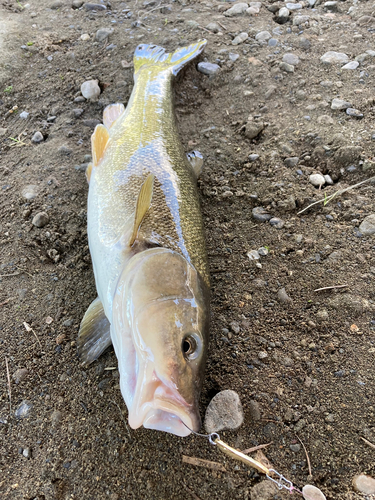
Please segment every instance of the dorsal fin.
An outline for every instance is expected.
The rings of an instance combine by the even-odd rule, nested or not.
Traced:
[[[150,207],[152,198],[154,181],[154,175],[150,173],[142,185],[137,199],[133,230],[132,234],[129,241],[129,246],[132,246],[137,236],[139,228],[145,215]]]
[[[125,109],[124,105],[120,103],[116,103],[114,104],[109,105],[104,109],[103,116],[103,122],[105,126],[109,129],[113,126],[114,122],[124,113]]]
[[[107,128],[103,124],[98,124],[95,129],[91,139],[92,148],[93,166],[96,167],[104,155],[104,153],[109,141],[109,133]]]

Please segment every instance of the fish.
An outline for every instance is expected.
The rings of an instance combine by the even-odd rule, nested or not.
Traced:
[[[173,101],[173,82],[180,71],[204,50],[206,39],[169,54],[160,46],[140,44],[134,52],[134,87],[126,107],[121,103],[110,104],[103,112],[103,124],[97,125],[91,138],[92,162],[88,165],[86,174],[89,185],[87,208],[87,234],[98,296],[89,306],[81,322],[78,338],[78,354],[87,366],[96,359],[112,344],[117,358],[120,377],[120,389],[128,410],[128,422],[132,429],[144,428],[162,431],[184,437],[200,429],[199,400],[203,382],[209,338],[210,300],[210,282],[204,231],[197,182],[203,160],[199,152],[185,153],[179,136]]]

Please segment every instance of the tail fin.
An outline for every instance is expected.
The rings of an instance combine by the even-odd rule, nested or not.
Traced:
[[[201,40],[196,43],[189,46],[180,48],[172,53],[166,53],[164,48],[154,45],[139,45],[136,49],[134,56],[134,68],[136,74],[142,66],[149,65],[159,65],[161,71],[164,69],[171,68],[174,75],[175,75],[186,65],[203,51],[207,42],[206,40]]]

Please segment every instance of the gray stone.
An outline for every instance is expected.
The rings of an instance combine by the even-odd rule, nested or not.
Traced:
[[[366,236],[375,234],[375,214],[370,214],[363,220],[359,227],[359,232],[364,235]]]
[[[27,447],[23,449],[22,453],[24,457],[28,459],[31,458],[31,449],[28,447]]]
[[[248,252],[247,255],[250,261],[251,260],[259,260],[260,258],[260,256],[257,250],[252,250]]]
[[[357,61],[350,61],[350,62],[344,65],[341,69],[344,70],[354,70],[358,68],[359,64],[359,62]]]
[[[44,138],[41,132],[40,131],[36,131],[33,136],[31,140],[31,142],[32,142],[36,144],[40,143],[44,141]]]
[[[340,99],[334,98],[332,101],[331,105],[331,109],[336,110],[345,110],[350,107],[351,107],[351,103],[348,102]]]
[[[302,4],[298,3],[286,3],[286,8],[291,11],[294,11],[302,9]]]
[[[273,36],[267,31],[261,31],[260,33],[259,31],[255,37],[256,40],[260,42],[265,42],[269,40]]]
[[[320,489],[315,486],[311,485],[306,485],[302,488],[302,492],[304,499],[313,500],[326,500],[326,496],[324,495]]]
[[[273,217],[262,207],[254,207],[252,211],[252,215],[254,219],[258,221],[263,222],[270,220]]]
[[[273,47],[277,46],[278,44],[278,40],[274,38],[272,38],[268,40],[268,46]]]
[[[231,43],[233,44],[231,45],[238,45],[242,43],[248,38],[248,34],[246,32],[242,32],[233,39]]]
[[[297,443],[295,444],[293,444],[288,447],[292,450],[292,451],[296,453],[300,451],[301,447],[301,445]]]
[[[334,183],[330,175],[329,174],[325,174],[324,177],[324,178],[326,182],[326,184],[331,185],[335,184]]]
[[[222,430],[237,430],[242,425],[244,418],[243,408],[239,397],[237,393],[231,390],[224,390],[215,395],[209,404],[206,411],[204,424],[205,428],[208,433],[214,432],[218,432]]]
[[[370,495],[374,495],[375,493],[375,479],[370,476],[364,474],[360,474],[360,475],[355,476],[353,480],[353,486],[355,490],[363,494]]]
[[[75,9],[79,9],[84,3],[84,1],[82,0],[73,0],[72,4],[72,8]]]
[[[259,13],[260,9],[260,7],[248,7],[250,8],[246,9],[246,14],[251,16],[253,15],[257,15]],[[257,2],[253,2],[251,3],[255,3]]]
[[[279,301],[283,303],[291,303],[292,301],[292,300],[288,295],[285,289],[286,288],[282,288],[278,290],[277,295]]]
[[[113,34],[114,30],[113,28],[101,28],[96,32],[95,39],[96,41],[101,42],[102,42],[110,37],[109,36]]]
[[[216,34],[216,33],[220,32],[220,26],[215,22],[211,22],[206,26],[206,30],[207,29],[212,32]]]
[[[360,110],[354,108],[350,108],[350,107],[346,109],[346,114],[352,117],[362,119],[364,115],[362,114]]]
[[[230,61],[234,62],[240,57],[239,54],[235,53],[229,53],[228,56]]]
[[[259,159],[259,155],[257,154],[250,154],[248,157],[250,162],[254,162]]]
[[[359,54],[359,55],[355,57],[355,61],[356,61],[362,64],[365,60],[369,58],[369,54],[365,52],[366,53]]]
[[[249,409],[249,412],[253,421],[259,421],[261,418],[261,413],[260,409],[259,404],[258,402],[254,400],[250,400],[248,405]]]
[[[98,84],[98,80],[88,80],[90,81],[85,81],[81,86],[81,92],[83,96],[84,97],[88,100],[95,101],[97,101],[101,92],[100,88]]]
[[[76,108],[72,110],[72,115],[76,118],[80,117],[84,112],[85,111],[81,108]]]
[[[28,371],[26,368],[22,368],[17,370],[16,371],[13,375],[14,381],[15,379],[16,384],[18,384],[22,381],[25,380],[29,372]]]
[[[22,119],[27,119],[29,117],[29,113],[25,111],[24,111],[20,113],[19,116]]]
[[[87,11],[94,11],[92,10],[101,11],[106,10],[106,6],[102,4],[88,3],[87,2],[84,6]]]
[[[38,194],[39,191],[38,186],[34,185],[28,185],[23,188],[22,187],[21,193],[22,197],[26,199],[27,200],[31,200],[35,198]]]
[[[258,249],[258,254],[261,256],[267,256],[269,252],[268,248],[264,247],[262,247]]]
[[[374,309],[374,307],[368,300],[358,296],[347,293],[343,294],[339,294],[328,300],[328,304],[333,308],[338,310],[342,310],[348,313],[354,313],[361,314],[366,311],[370,311]]]
[[[343,146],[338,149],[335,154],[335,161],[341,165],[345,167],[354,163],[360,160],[362,148],[359,146]]]
[[[258,122],[250,121],[246,124],[245,135],[246,137],[250,139],[254,139],[255,138],[264,130],[265,126],[263,122]]]
[[[285,223],[282,219],[275,217],[271,217],[269,221],[270,224],[277,229],[282,229]]]
[[[279,24],[284,24],[289,20],[290,12],[286,7],[285,7],[280,8],[280,9],[275,17],[275,21]]]
[[[59,9],[64,6],[64,2],[60,0],[56,0],[50,5],[50,9],[55,10]]]
[[[333,51],[327,51],[320,59],[320,61],[324,64],[331,64],[346,63],[349,61],[349,57],[344,53],[337,52]]]
[[[43,212],[39,212],[41,213],[36,214],[33,219],[32,222],[33,225],[39,228],[41,228],[48,224],[49,220],[47,213]]]
[[[26,400],[23,400],[16,410],[15,413],[16,418],[24,418],[28,417],[33,407],[32,403]]]
[[[72,149],[65,145],[63,145],[59,147],[58,150],[59,155],[64,156],[68,156],[72,153]]]
[[[56,410],[52,412],[51,417],[51,422],[53,426],[55,426],[59,425],[62,419],[62,415],[61,411],[57,410]]]
[[[324,185],[326,181],[325,180],[324,176],[321,174],[311,174],[309,177],[309,182],[316,187],[319,187]]]
[[[318,310],[316,314],[316,317],[319,322],[323,322],[329,319],[329,315],[327,310],[325,309],[320,309],[322,310]]]
[[[310,18],[310,16],[306,15],[298,15],[293,18],[293,25],[295,26],[299,26],[308,22],[309,22]],[[302,37],[299,41],[300,46],[305,49],[310,47],[310,43],[307,39],[303,38],[302,40]],[[306,46],[307,44],[308,46],[307,48]],[[304,43],[305,46],[303,46]]]
[[[294,73],[294,66],[285,62],[281,62],[283,63],[280,63],[280,69],[288,73]]]
[[[231,17],[243,14],[248,8],[250,6],[246,3],[240,2],[234,5],[226,11],[224,13],[225,16],[230,17]]]
[[[328,12],[339,12],[338,3],[337,1],[331,1],[331,0],[324,3],[324,10]]]
[[[295,65],[299,64],[300,61],[297,55],[290,53],[285,53],[282,59],[283,63],[284,62],[290,65],[296,66]]]
[[[277,486],[273,483],[268,480],[264,480],[254,485],[250,490],[250,500],[271,500],[275,498],[275,496],[278,492]]]
[[[293,167],[297,166],[299,161],[299,157],[288,157],[290,158],[286,158],[284,161],[287,167]]]
[[[311,42],[306,38],[304,37],[300,37],[299,40],[299,45],[301,49],[305,50],[309,50],[311,46]],[[295,17],[294,19],[296,19]]]
[[[220,66],[218,64],[207,62],[200,62],[197,67],[198,71],[204,74],[209,76],[213,76],[217,74],[220,70]]]

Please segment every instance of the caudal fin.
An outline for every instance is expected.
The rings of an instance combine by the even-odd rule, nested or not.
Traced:
[[[180,48],[172,53],[166,53],[164,48],[152,44],[148,45],[142,44],[136,48],[134,56],[134,68],[136,74],[141,67],[148,65],[148,66],[155,65],[160,66],[160,71],[169,68],[171,69],[173,74],[175,75],[186,65],[203,51],[207,43],[207,40],[201,40],[196,43],[189,46]]]

